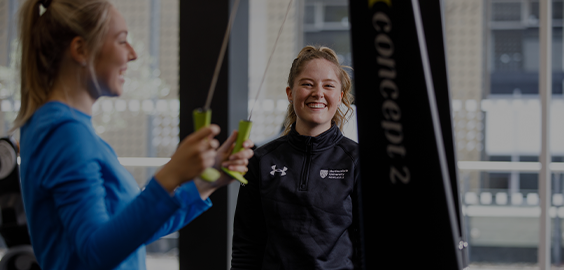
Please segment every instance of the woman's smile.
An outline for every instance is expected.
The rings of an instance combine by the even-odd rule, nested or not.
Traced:
[[[326,104],[322,103],[321,103],[311,102],[313,103],[309,103],[306,105],[310,108],[315,109],[322,109],[326,108]]]

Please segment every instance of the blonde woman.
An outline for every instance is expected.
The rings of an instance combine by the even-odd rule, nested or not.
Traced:
[[[127,64],[138,56],[127,41],[127,27],[121,14],[106,0],[28,0],[21,6],[20,27],[22,50],[21,89],[22,105],[14,125],[21,130],[21,182],[25,208],[34,252],[42,269],[145,269],[145,245],[181,228],[211,206],[208,196],[218,188],[232,181],[226,174],[214,183],[205,182],[197,178],[206,167],[222,165],[244,173],[249,159],[253,154],[251,141],[244,142],[245,150],[232,156],[228,154],[235,138],[235,133],[218,149],[219,143],[212,138],[219,133],[219,126],[213,125],[194,133],[183,140],[169,162],[151,179],[141,192],[130,172],[120,165],[112,148],[96,135],[91,122],[92,106],[99,96],[119,96],[122,92]]]
[[[284,136],[257,149],[253,158],[249,161],[248,184],[240,187],[235,215],[232,260],[232,269],[354,269],[359,263],[359,246],[356,198],[359,173],[358,144],[342,135],[341,130],[351,107],[351,82],[347,73],[339,63],[334,51],[326,47],[305,46],[295,59],[290,70],[286,92],[289,103],[286,119]]]

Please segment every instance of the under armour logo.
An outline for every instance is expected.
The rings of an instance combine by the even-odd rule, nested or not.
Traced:
[[[272,175],[276,174],[274,173],[276,172],[280,172],[282,177],[283,176],[286,175],[287,168],[285,167],[282,168],[284,169],[276,169],[276,165],[272,165],[274,166],[271,166],[272,170],[270,173]]]

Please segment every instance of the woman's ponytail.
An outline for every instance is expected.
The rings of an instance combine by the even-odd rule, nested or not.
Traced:
[[[26,0],[20,8],[19,21],[19,27],[21,50],[21,106],[11,131],[21,127],[32,116],[34,112],[46,102],[50,95],[52,86],[57,77],[64,54],[73,38],[79,36],[85,39],[88,48],[92,55],[88,62],[92,70],[94,58],[102,44],[109,22],[109,12],[111,5],[107,0]]]

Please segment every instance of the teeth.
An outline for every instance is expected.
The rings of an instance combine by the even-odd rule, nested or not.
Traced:
[[[311,103],[307,105],[311,108],[324,108],[325,106],[324,104],[318,103]]]

